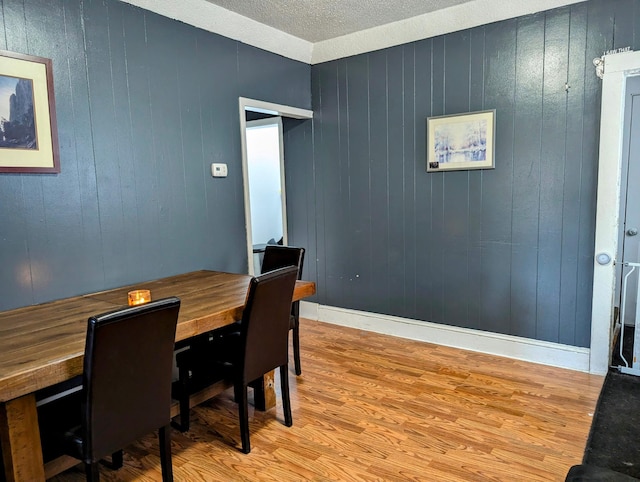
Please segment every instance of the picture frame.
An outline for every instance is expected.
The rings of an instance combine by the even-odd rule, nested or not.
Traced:
[[[50,59],[12,52],[0,50],[0,173],[60,173],[60,166],[52,67],[52,63]]]
[[[434,172],[460,170],[489,169],[495,169],[495,109],[465,113],[431,117],[427,118],[427,159],[426,168],[427,172]]]

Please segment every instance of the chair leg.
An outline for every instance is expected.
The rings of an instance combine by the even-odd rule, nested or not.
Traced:
[[[291,427],[293,423],[292,418],[291,406],[290,401],[289,391],[288,374],[288,365],[284,365],[280,366],[280,371],[281,387],[283,404],[283,408],[285,420],[285,424],[287,427]]]
[[[171,443],[171,425],[167,425],[159,428],[159,440],[161,464],[162,478],[163,482],[173,482],[172,464]]]
[[[85,471],[87,482],[99,482],[100,477],[99,472],[99,462],[93,463],[85,463]]]
[[[119,451],[113,453],[112,456],[111,468],[114,470],[117,470],[123,467],[123,450],[117,450]]]
[[[242,452],[246,454],[250,453],[251,448],[250,445],[249,431],[248,414],[248,408],[247,385],[242,383],[241,389],[236,391],[238,406],[242,448]]]
[[[299,321],[299,311],[296,306],[294,306],[294,312],[293,319],[294,317],[293,334],[293,342],[294,360],[295,372],[297,376],[301,375],[300,349]],[[296,305],[298,302],[293,304]]]
[[[189,369],[183,366],[184,367],[179,367],[179,379],[180,393],[179,397],[180,413],[180,424],[174,424],[181,432],[185,432],[189,430],[190,426],[190,419],[189,421],[190,410],[189,377]]]

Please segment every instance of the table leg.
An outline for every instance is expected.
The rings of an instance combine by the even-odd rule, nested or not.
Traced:
[[[253,386],[254,390],[254,404],[256,409],[265,411],[276,406],[276,399],[274,383],[274,377],[275,371],[271,371],[263,376],[261,380],[257,380]]]
[[[2,452],[6,481],[10,482],[27,481],[45,481],[43,457],[41,448],[35,394],[26,395],[0,404],[0,443],[2,447]]]

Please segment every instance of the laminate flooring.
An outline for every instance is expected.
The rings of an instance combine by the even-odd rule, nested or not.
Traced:
[[[290,385],[294,425],[288,429],[284,424],[277,377],[278,407],[263,413],[249,408],[252,453],[241,454],[236,405],[231,390],[191,410],[191,430],[185,434],[172,430],[174,480],[178,481],[562,481],[569,468],[581,461],[603,377],[373,333],[301,319],[302,376],[296,377],[290,362]],[[161,481],[157,437],[153,433],[125,449],[124,467],[117,471],[101,468],[102,481]],[[82,466],[77,466],[51,479],[57,482],[84,480]]]

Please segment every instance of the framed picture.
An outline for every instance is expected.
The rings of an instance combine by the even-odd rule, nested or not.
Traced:
[[[427,172],[432,172],[456,170],[489,169],[494,169],[495,119],[495,109],[476,112],[427,118]]]
[[[0,50],[0,173],[59,173],[60,169],[51,59],[49,59]]]

